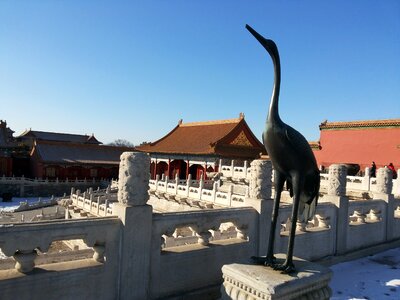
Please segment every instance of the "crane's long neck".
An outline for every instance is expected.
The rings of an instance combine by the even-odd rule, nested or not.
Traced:
[[[280,89],[281,77],[281,73],[280,60],[278,52],[274,53],[270,53],[273,62],[274,68],[274,82],[272,94],[270,102],[269,111],[267,120],[267,124],[273,124],[280,123],[281,121],[278,108]]]

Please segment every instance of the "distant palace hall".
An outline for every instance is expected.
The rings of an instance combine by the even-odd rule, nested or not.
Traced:
[[[206,179],[218,172],[221,164],[228,165],[233,159],[236,166],[240,166],[267,154],[264,147],[250,129],[241,113],[239,118],[224,120],[185,123],[180,120],[175,128],[157,141],[134,148],[102,145],[93,135],[85,135],[27,130],[17,137],[13,137],[14,131],[10,129],[5,121],[0,121],[0,176],[20,176],[55,179],[84,179],[117,178],[121,153],[128,151],[140,151],[149,153],[151,160],[151,178],[155,180],[156,176],[174,178],[187,179],[190,175],[192,179]],[[327,168],[332,164],[342,163],[349,164],[358,164],[362,170],[374,161],[378,168],[392,163],[396,169],[400,168],[400,119],[379,120],[332,122],[326,121],[320,124],[320,140],[316,142],[309,142],[319,166]]]
[[[92,135],[84,135],[61,133],[27,130],[18,137],[12,137],[13,131],[6,126],[6,122],[1,121],[0,128],[0,175],[11,176],[21,176],[64,180],[68,178],[71,179],[106,179],[117,178],[121,153],[128,151],[134,151],[134,148],[109,146],[104,145]]]
[[[400,119],[389,119],[387,120],[351,121],[347,122],[324,122],[319,126],[320,130],[320,139],[319,144],[316,148],[315,142],[313,148],[318,164],[327,167],[334,163],[348,163],[359,164],[362,169],[371,165],[374,160],[378,168],[393,163],[396,168],[400,168]]]
[[[155,179],[156,175],[164,175],[174,179],[177,174],[180,179],[186,179],[190,173],[192,179],[207,178],[207,173],[218,172],[220,160],[238,160],[242,161],[255,159],[260,157],[260,154],[266,154],[264,147],[261,143],[255,136],[245,121],[243,113],[239,117],[235,119],[187,123],[183,123],[181,119],[177,126],[162,138],[152,143],[137,147],[138,150],[149,153],[151,157],[151,178]]]

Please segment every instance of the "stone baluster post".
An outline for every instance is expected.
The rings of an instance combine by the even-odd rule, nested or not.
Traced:
[[[368,167],[365,168],[365,172],[362,182],[362,189],[366,191],[370,191],[370,168]]]
[[[248,177],[247,176],[248,165],[248,161],[246,159],[244,162],[244,178]]]
[[[329,177],[328,190],[327,194],[329,195],[336,196],[345,196],[346,194],[346,186],[347,182],[346,180],[347,174],[347,170],[345,166],[345,165],[334,164],[329,167]]]
[[[175,176],[175,195],[177,195],[179,182],[179,176],[177,173]]]
[[[398,169],[397,172],[397,177],[394,181],[393,186],[393,190],[392,194],[396,195],[400,195],[400,169]]]
[[[212,199],[215,204],[216,195],[218,188],[218,183],[216,182],[213,183],[212,198]]]
[[[321,202],[330,202],[334,204],[337,208],[337,216],[336,221],[337,225],[336,236],[336,254],[340,255],[346,253],[347,235],[349,223],[349,214],[348,210],[349,204],[349,200],[346,196],[346,185],[347,169],[345,165],[338,164],[334,164],[329,167],[328,188],[327,195],[323,197]]]
[[[200,179],[199,184],[199,194],[200,196],[204,187],[204,182],[203,175]]]
[[[90,205],[89,210],[91,213],[92,209],[92,208],[94,196],[93,194],[90,194]]]
[[[97,216],[99,216],[100,202],[100,196],[98,196],[97,199]]]
[[[271,179],[272,169],[272,163],[267,160],[254,160],[251,164],[251,176],[249,185],[249,189],[250,198],[262,200],[267,200],[271,199],[271,193],[272,183]]]
[[[395,199],[392,193],[393,183],[392,177],[393,175],[389,168],[378,168],[376,175],[376,191],[372,194],[374,194],[374,199],[382,199],[387,203],[386,208],[386,240],[390,241],[394,239],[394,232],[395,220],[394,215],[396,207],[395,206]]]
[[[234,172],[235,160],[232,160],[231,163],[231,176],[233,179],[234,175]]]
[[[147,154],[138,152],[126,152],[121,155],[121,159],[119,171],[118,194],[118,203],[114,204],[114,212],[120,219],[123,225],[123,231],[120,249],[122,249],[120,265],[119,299],[149,299],[150,258],[151,254],[152,218],[152,206],[146,204],[149,198],[148,190],[149,188],[149,177],[150,159]]]
[[[165,183],[164,192],[167,193],[169,178],[169,176],[165,176]]]
[[[256,209],[259,214],[259,228],[257,256],[261,256],[266,255],[268,244],[268,236],[270,231],[272,212],[273,202],[271,198],[272,182],[272,164],[270,160],[263,160],[259,159],[257,160],[253,160],[250,165],[250,179],[249,184],[248,197],[245,197],[245,204]]]
[[[73,186],[71,189],[71,192],[70,196],[71,194],[71,198],[72,200],[72,196],[75,192],[75,188]]]
[[[76,201],[75,205],[78,206],[79,202],[80,191],[79,188],[76,192]]]
[[[85,200],[87,196],[87,192],[85,191],[83,194],[82,207],[84,210],[85,206]]]
[[[187,183],[187,187],[186,191],[187,195],[185,196],[189,197],[189,192],[191,184],[191,179],[192,181],[191,177],[192,178],[191,174],[189,174],[187,180],[186,185]]]
[[[160,179],[160,175],[158,173],[155,178],[155,189],[157,192],[158,188],[158,183]]]
[[[392,189],[393,185],[392,178],[393,175],[389,168],[379,168],[377,172],[377,181],[376,192],[380,194],[391,194]]]
[[[233,189],[233,185],[231,184],[228,189],[228,196],[229,206],[232,207],[232,201]]]

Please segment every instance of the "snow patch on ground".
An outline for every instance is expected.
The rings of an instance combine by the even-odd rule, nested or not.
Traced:
[[[17,208],[19,207],[20,203],[21,202],[26,201],[29,203],[39,202],[39,197],[24,198],[14,197],[13,197],[11,202],[0,202],[0,213],[3,212],[12,212]],[[49,197],[42,197],[40,198],[42,201],[46,201],[52,198]]]
[[[400,299],[400,248],[396,248],[371,256],[348,262],[335,265],[331,267],[333,274],[333,278],[330,285],[333,291],[332,300],[365,299],[374,299],[396,300]]]

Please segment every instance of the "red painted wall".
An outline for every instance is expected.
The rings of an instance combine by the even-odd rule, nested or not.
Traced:
[[[369,129],[321,130],[320,142],[322,149],[313,151],[317,160],[318,165],[323,165],[326,167],[334,163],[356,163],[360,165],[361,169],[371,165],[374,160],[378,168],[387,165],[392,162],[397,170],[400,168],[400,128],[367,128]]]
[[[12,158],[8,157],[0,157],[0,176],[12,176]]]

